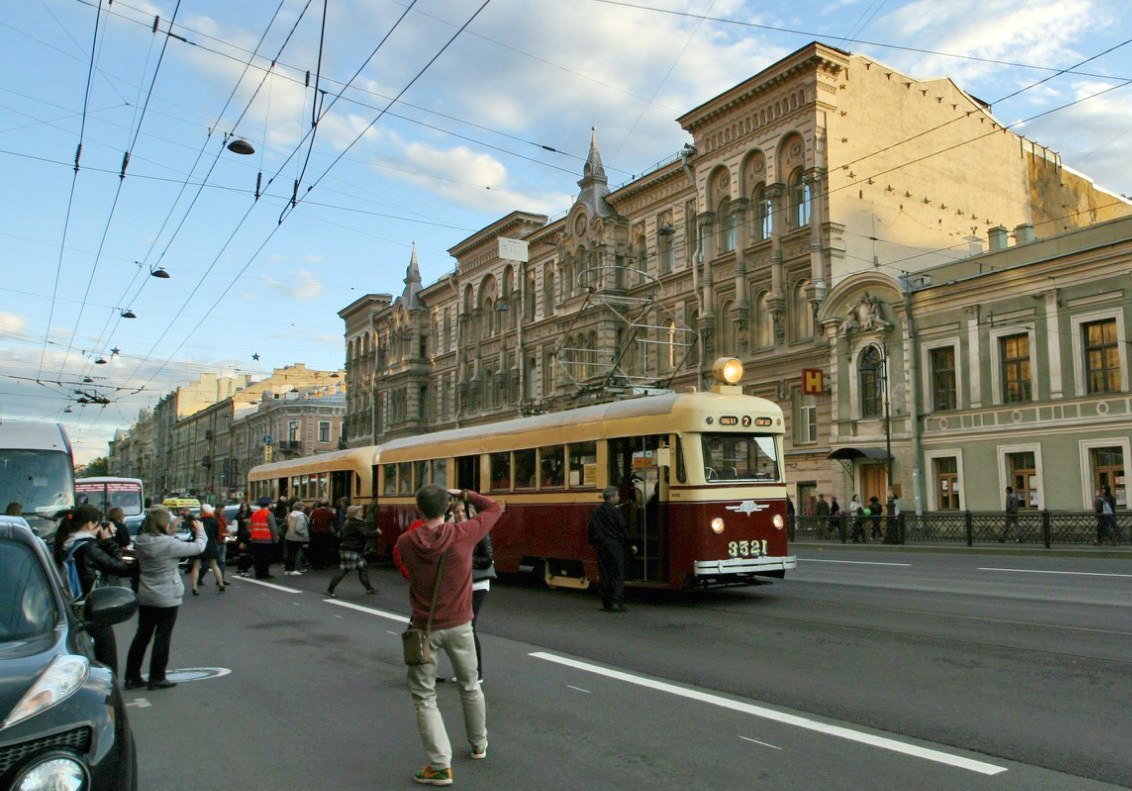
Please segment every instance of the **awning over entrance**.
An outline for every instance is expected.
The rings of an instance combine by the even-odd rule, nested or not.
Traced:
[[[829,454],[827,458],[835,460],[858,460],[862,459],[877,460],[886,460],[891,457],[884,448],[864,447],[845,447],[836,449]]]

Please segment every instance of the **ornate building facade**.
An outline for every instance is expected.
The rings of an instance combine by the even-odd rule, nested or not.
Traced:
[[[350,389],[360,394],[347,419],[347,442],[352,445],[642,394],[654,388],[701,386],[715,356],[739,356],[746,368],[745,391],[779,401],[788,416],[787,469],[803,509],[816,492],[884,494],[891,488],[926,506],[927,474],[908,377],[921,352],[906,318],[927,279],[916,274],[982,255],[984,240],[1004,246],[1008,227],[1023,244],[1130,214],[1132,205],[1062,165],[1056,154],[1001,127],[987,106],[946,79],[916,80],[873,60],[814,42],[677,119],[693,140],[678,156],[615,190],[610,189],[594,132],[576,200],[562,219],[515,211],[450,248],[456,269],[436,283],[422,286],[414,252],[400,298],[372,294],[344,309]],[[803,371],[821,371],[821,386],[804,388]],[[967,507],[992,507],[999,499],[980,496]]]

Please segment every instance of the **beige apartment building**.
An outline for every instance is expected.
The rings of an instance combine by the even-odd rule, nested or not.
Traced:
[[[906,503],[941,506],[926,495],[934,474],[923,449],[932,442],[915,428],[923,407],[914,407],[908,376],[921,377],[918,342],[904,300],[927,300],[941,288],[935,268],[1003,252],[1009,232],[1023,246],[1130,214],[1132,205],[1063,165],[1056,154],[1002,127],[987,105],[945,78],[921,80],[871,59],[814,42],[677,119],[693,140],[672,160],[616,189],[609,188],[595,130],[574,204],[560,220],[517,210],[452,247],[455,271],[430,285],[421,284],[414,251],[401,296],[369,295],[344,308],[349,396],[346,436],[349,445],[649,393],[650,389],[701,386],[715,356],[738,356],[746,366],[745,391],[779,401],[788,416],[787,470],[804,511],[814,492],[884,494],[893,487]],[[996,508],[999,497],[981,493],[965,507]],[[803,370],[820,371],[819,386],[803,389]],[[981,288],[1006,286],[988,278]]]
[[[345,372],[308,369],[302,362],[278,368],[265,378],[254,382],[250,375],[228,376],[206,373],[199,380],[165,395],[152,410],[143,410],[129,432],[120,432],[110,448],[107,464],[113,475],[142,478],[149,496],[158,501],[163,496],[196,494],[217,501],[236,495],[242,488],[247,469],[263,462],[266,454],[307,455],[339,448],[345,411]]]

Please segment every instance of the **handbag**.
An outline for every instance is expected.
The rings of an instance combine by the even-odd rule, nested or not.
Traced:
[[[427,624],[424,629],[415,628],[411,626],[402,633],[403,651],[405,664],[409,666],[419,666],[432,662],[430,639],[431,627],[444,568],[448,555],[446,550],[439,563]]]

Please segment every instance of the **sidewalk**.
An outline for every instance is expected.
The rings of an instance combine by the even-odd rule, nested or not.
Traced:
[[[1127,560],[1132,558],[1132,545],[1057,544],[1047,549],[1041,543],[977,543],[969,547],[966,543],[951,541],[921,541],[899,544],[886,544],[879,540],[866,543],[843,543],[837,539],[817,539],[807,536],[790,541],[791,552],[795,553],[800,549],[824,551],[856,552],[863,551],[942,553],[962,554],[967,553],[1059,557],[1083,557]]]

